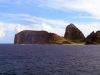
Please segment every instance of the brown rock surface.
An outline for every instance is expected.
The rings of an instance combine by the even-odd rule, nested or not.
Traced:
[[[64,37],[65,38],[72,41],[77,42],[82,42],[85,38],[84,34],[73,24],[71,24],[67,26],[66,29]]]
[[[15,37],[14,43],[17,44],[15,43],[20,44],[30,44],[34,43],[34,44],[47,43],[48,41],[48,32],[44,31],[37,31],[25,30],[26,31],[22,31],[16,34]]]
[[[97,33],[93,32],[89,35],[87,36],[86,40],[86,44],[100,44],[100,31],[95,32]]]
[[[64,38],[59,36],[59,35],[53,33],[49,33],[45,31],[33,31],[29,30],[25,30],[23,31],[22,31],[16,34],[15,36],[14,43],[17,44],[44,44],[57,43],[62,43],[66,41],[67,44],[67,42]],[[69,43],[69,42],[68,41],[68,43]]]

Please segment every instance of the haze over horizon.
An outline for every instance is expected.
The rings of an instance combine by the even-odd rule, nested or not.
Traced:
[[[0,0],[0,34],[0,43],[13,43],[13,41],[15,33],[19,32],[23,30],[45,30],[49,32],[53,32],[58,34],[62,36],[64,35],[66,26],[71,23],[75,24],[75,26],[76,26],[83,32],[85,36],[89,35],[92,31],[95,31],[100,30],[100,8],[99,10],[100,5],[100,1],[96,0],[62,0],[28,0]]]

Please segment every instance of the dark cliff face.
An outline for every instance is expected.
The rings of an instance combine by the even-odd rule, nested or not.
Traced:
[[[22,31],[16,34],[15,36],[14,43],[17,44],[44,44],[57,43],[61,43],[65,41],[66,40],[62,40],[65,38],[59,36],[59,35],[53,33],[49,33],[45,31],[38,31],[24,30],[26,31]],[[59,42],[60,41],[62,42]]]
[[[17,44],[15,43],[20,44],[33,44],[31,43],[38,44],[43,43],[43,44],[48,42],[48,32],[44,31],[37,31],[25,30],[26,31],[22,31],[16,34],[15,37],[14,43]]]
[[[97,33],[94,32],[90,33],[91,34],[87,36],[86,40],[86,44],[100,44],[100,31],[95,32]]]
[[[66,29],[64,37],[65,38],[75,42],[79,41],[77,42],[82,42],[85,38],[84,34],[73,24],[71,24],[67,26]]]

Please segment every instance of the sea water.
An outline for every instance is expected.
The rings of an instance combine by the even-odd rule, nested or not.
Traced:
[[[37,45],[21,45],[5,44],[6,45],[2,44],[0,46],[0,75],[100,75],[100,45]]]

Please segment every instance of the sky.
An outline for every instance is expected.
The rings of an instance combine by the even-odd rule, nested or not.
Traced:
[[[100,1],[98,0],[0,0],[0,43],[13,43],[15,34],[23,30],[44,30],[46,31],[55,33],[62,36],[64,35],[66,26],[72,23],[76,26],[83,32],[85,36],[89,35],[92,31],[95,31],[100,30]]]

